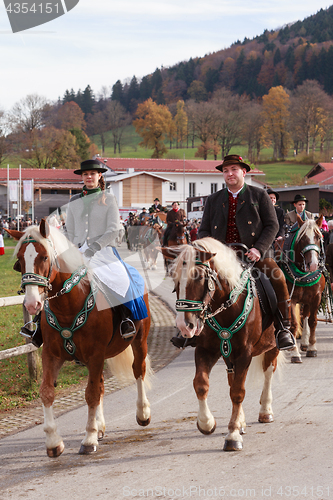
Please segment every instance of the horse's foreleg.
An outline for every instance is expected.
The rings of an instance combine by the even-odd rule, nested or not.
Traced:
[[[315,334],[317,323],[317,312],[319,305],[318,303],[318,308],[315,304],[314,308],[315,309],[311,311],[309,318],[309,340],[307,349],[306,353],[306,357],[316,357],[317,355],[316,338]]]
[[[104,385],[103,368],[104,356],[102,361],[98,362],[95,361],[95,367],[98,366],[98,368],[93,369],[90,361],[88,381],[85,393],[85,397],[88,407],[88,418],[86,426],[86,432],[84,438],[81,443],[79,454],[90,454],[96,451],[98,446],[98,438],[103,436],[105,428],[104,415],[102,418],[103,412],[103,403]]]
[[[150,422],[151,419],[150,404],[146,396],[144,380],[143,380],[141,375],[137,380],[137,391],[138,395],[137,402],[137,406],[136,419],[138,424],[142,426],[147,426]]]
[[[261,423],[270,423],[274,421],[274,416],[272,408],[272,392],[271,387],[273,374],[276,368],[277,364],[277,349],[273,350],[265,353],[264,355],[262,368],[264,373],[264,383],[260,399],[260,407],[258,421]]]
[[[244,434],[245,424],[245,417],[242,405],[245,395],[245,380],[250,362],[250,358],[241,362],[242,368],[239,361],[236,365],[235,363],[234,374],[228,374],[228,380],[230,387],[230,396],[232,403],[232,414],[228,426],[228,434],[226,435],[223,451],[240,451],[243,447],[243,439],[241,434]]]
[[[105,434],[105,421],[103,409],[103,395],[101,395],[100,402],[96,410],[96,417],[98,432],[98,441],[102,440]]]
[[[292,302],[291,305],[291,332],[294,336],[296,340],[296,336],[299,323],[296,312],[296,303]],[[302,363],[302,361],[297,345],[297,343],[295,343],[295,347],[291,349],[290,348],[291,356],[291,363]]]
[[[43,429],[46,435],[46,443],[47,455],[50,457],[57,457],[61,455],[65,448],[62,437],[57,432],[57,428],[54,417],[53,406],[55,395],[55,386],[58,374],[63,362],[62,360],[55,361],[55,358],[48,356],[46,347],[44,347],[42,356],[43,368],[43,379],[40,388],[40,396],[42,401],[44,417],[44,425]]]
[[[301,351],[306,351],[309,345],[310,330],[309,326],[309,322],[308,317],[303,317],[303,321],[302,338],[300,348]]]
[[[193,384],[198,399],[199,407],[197,418],[197,426],[200,432],[207,435],[213,433],[216,427],[216,421],[209,409],[207,401],[209,389],[209,375],[212,368],[220,357],[220,353],[211,353],[202,347],[198,346],[195,351],[195,356],[196,372]]]

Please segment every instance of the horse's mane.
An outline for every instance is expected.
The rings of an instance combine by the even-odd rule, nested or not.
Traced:
[[[304,223],[300,228],[296,238],[295,243],[299,242],[300,239],[305,235],[311,236],[309,235],[312,233],[316,234],[321,238],[322,238],[322,234],[319,227],[316,222],[315,220],[309,219],[304,222]]]
[[[188,245],[184,245],[179,255],[175,260],[170,270],[173,277],[177,284],[180,280],[183,266],[183,262],[186,262],[187,276],[190,277],[195,267],[196,248],[197,249],[216,254],[211,260],[221,280],[226,280],[229,287],[234,288],[238,281],[242,272],[241,264],[236,254],[232,249],[213,238],[209,237],[207,237],[194,241],[192,246]]]
[[[49,238],[46,239],[42,237],[39,230],[39,226],[32,225],[25,230],[23,235],[17,244],[14,253],[16,257],[20,247],[27,238],[33,239],[44,246],[52,263],[54,263],[56,258],[60,258],[63,262],[67,272],[73,272],[83,263],[83,259],[82,255],[79,251],[66,237],[60,230],[53,226],[49,225],[50,233]]]

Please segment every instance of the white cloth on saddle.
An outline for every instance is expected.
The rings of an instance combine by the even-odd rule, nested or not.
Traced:
[[[108,287],[124,298],[130,285],[130,280],[127,272],[124,266],[113,253],[112,247],[105,247],[97,252],[89,261],[89,266],[93,271],[94,274]],[[85,242],[80,249],[83,254],[88,247],[88,246]]]

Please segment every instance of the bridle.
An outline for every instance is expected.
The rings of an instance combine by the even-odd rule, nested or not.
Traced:
[[[176,310],[180,312],[193,312],[198,313],[199,318],[206,322],[209,327],[216,333],[221,341],[220,346],[221,353],[225,359],[229,358],[232,349],[231,344],[232,336],[240,330],[245,324],[254,304],[254,297],[256,296],[254,280],[251,273],[252,266],[246,268],[242,273],[239,280],[234,288],[230,291],[228,300],[221,304],[221,306],[213,312],[208,312],[210,309],[210,303],[217,285],[222,288],[216,272],[207,264],[197,260],[195,264],[198,266],[204,266],[206,275],[205,277],[208,292],[204,293],[204,297],[201,301],[182,299],[176,300]],[[222,327],[214,317],[229,308],[236,303],[243,292],[246,292],[242,311],[234,321],[230,327]]]
[[[252,282],[251,267],[246,268],[242,273],[239,280],[234,288],[230,291],[228,300],[222,303],[219,308],[212,312],[208,312],[210,308],[210,302],[212,299],[217,285],[220,290],[222,289],[221,283],[219,281],[217,272],[212,269],[209,265],[196,259],[195,266],[204,266],[205,272],[205,281],[207,284],[207,291],[204,295],[204,297],[201,301],[185,299],[178,299],[176,302],[176,310],[180,312],[198,312],[200,317],[205,320],[209,319],[229,308],[236,303],[239,297],[246,288],[249,282]]]
[[[21,290],[17,291],[19,295],[25,293],[25,287],[29,285],[38,286],[45,288],[45,294],[48,301],[71,291],[73,287],[79,283],[83,277],[85,277],[88,271],[87,267],[83,265],[73,272],[70,278],[65,281],[61,289],[57,293],[50,297],[48,297],[48,293],[52,290],[52,285],[50,281],[54,267],[53,262],[59,270],[59,263],[57,257],[57,253],[52,242],[49,238],[46,238],[52,250],[53,254],[50,259],[50,266],[48,274],[46,277],[35,273],[23,273],[21,280]],[[39,243],[38,241],[28,236],[22,243],[22,245],[26,243]]]

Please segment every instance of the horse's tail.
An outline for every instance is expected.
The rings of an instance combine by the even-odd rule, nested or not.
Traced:
[[[262,387],[264,383],[264,372],[263,368],[264,364],[264,357],[265,353],[260,354],[260,355],[253,357],[250,365],[248,373],[246,378],[246,382],[249,387],[254,388]],[[284,351],[279,351],[277,358],[277,366],[275,371],[274,376],[278,375],[280,379],[282,370],[282,369],[286,362],[286,356]]]
[[[133,351],[130,344],[126,349],[116,356],[112,358],[107,359],[107,364],[111,372],[117,379],[121,383],[126,384],[132,384],[135,380],[133,369],[134,356]],[[151,386],[150,380],[153,373],[151,366],[149,355],[147,355],[145,360],[146,362],[146,373],[144,381],[147,388],[150,388]]]

